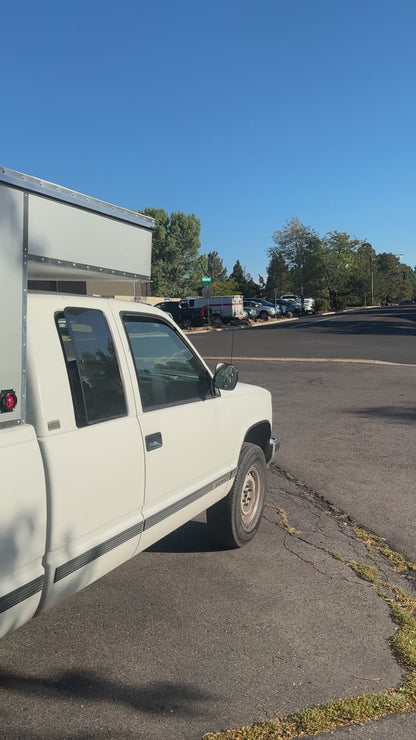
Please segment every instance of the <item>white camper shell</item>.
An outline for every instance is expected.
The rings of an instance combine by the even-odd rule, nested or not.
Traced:
[[[151,269],[151,239],[154,221],[147,216],[100,201],[48,182],[0,167],[0,303],[2,317],[0,323],[0,343],[2,358],[0,369],[0,424],[23,421],[25,417],[25,391],[26,306],[28,280],[63,280],[76,281],[89,279],[149,281]]]

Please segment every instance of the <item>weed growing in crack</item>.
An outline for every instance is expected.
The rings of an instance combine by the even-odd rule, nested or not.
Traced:
[[[271,508],[276,510],[279,512],[281,523],[283,527],[290,535],[294,537],[298,537],[301,533],[300,531],[292,527],[289,523],[286,511],[281,507],[267,501],[266,506],[267,508]]]
[[[284,718],[280,718],[233,730],[205,735],[204,740],[293,740],[303,736],[331,730],[345,725],[378,719],[389,714],[411,712],[416,712],[416,620],[413,615],[416,609],[416,600],[410,596],[402,589],[378,578],[378,571],[376,566],[346,560],[336,552],[327,552],[335,560],[344,562],[357,576],[371,585],[390,608],[392,618],[398,627],[396,634],[390,639],[389,644],[398,661],[409,673],[403,683],[396,689],[390,689],[379,693],[362,695],[334,701],[307,709],[302,712]],[[382,539],[370,534],[349,520],[357,537],[365,542],[368,552],[376,550],[387,557],[394,565],[394,571],[416,570],[416,565],[405,560],[402,555],[391,550]],[[287,532],[293,536],[300,534],[288,522],[286,511],[270,503],[270,507],[279,510],[282,525]],[[332,513],[338,518],[349,518],[337,510]],[[312,490],[302,485],[308,498],[313,494]],[[294,477],[283,473],[290,480],[295,481]]]

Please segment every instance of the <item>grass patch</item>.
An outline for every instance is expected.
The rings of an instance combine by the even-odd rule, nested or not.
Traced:
[[[368,532],[354,522],[351,526],[357,538],[364,542],[368,552],[377,551],[388,559],[393,564],[395,572],[403,572],[407,570],[416,571],[416,565],[409,561],[407,561],[403,555],[391,549],[383,538],[379,537]]]
[[[278,718],[249,726],[205,735],[203,740],[290,740],[331,730],[345,725],[375,720],[387,715],[397,713],[416,712],[416,621],[413,615],[416,609],[416,601],[402,589],[379,579],[377,567],[353,561],[346,561],[337,552],[329,552],[335,560],[343,562],[351,568],[357,576],[369,583],[390,608],[392,619],[398,627],[396,634],[389,641],[390,646],[399,663],[408,670],[409,674],[401,686],[378,693],[362,695],[334,701],[314,707],[284,718]],[[414,565],[390,549],[382,539],[370,534],[352,523],[355,534],[366,544],[368,552],[376,550],[386,556],[392,563],[395,570],[416,569]],[[298,533],[288,522],[286,512],[278,506],[270,505],[279,510],[283,528],[295,537]]]
[[[298,537],[301,533],[300,531],[295,529],[289,524],[288,517],[286,512],[283,508],[267,501],[266,506],[267,508],[271,508],[278,511],[280,516],[281,523],[283,527],[290,535],[294,537]]]

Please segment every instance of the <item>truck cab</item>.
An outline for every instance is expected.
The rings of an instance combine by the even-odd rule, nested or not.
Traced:
[[[0,208],[15,203],[13,230],[0,222],[3,267],[17,270],[17,279],[2,292],[14,297],[18,288],[21,301],[14,299],[21,334],[17,348],[15,332],[6,336],[15,343],[7,360],[0,363],[0,460],[3,492],[0,523],[0,634],[5,634],[101,577],[206,509],[212,535],[228,547],[239,547],[253,539],[260,525],[266,494],[266,466],[277,452],[278,443],[272,436],[271,397],[267,390],[237,382],[237,371],[232,364],[220,363],[213,372],[169,315],[149,305],[89,296],[52,293],[27,293],[24,276],[31,254],[38,272],[50,268],[72,271],[67,259],[58,257],[55,250],[84,238],[85,256],[92,244],[102,246],[107,226],[115,237],[114,213],[120,224],[119,236],[127,248],[134,245],[133,230],[138,229],[144,250],[148,244],[149,222],[80,197],[76,206],[62,193],[43,185],[41,206],[36,200],[38,184],[8,175],[11,181],[0,185]],[[45,263],[35,259],[34,246],[42,250],[53,244],[53,255]],[[98,268],[98,255],[91,254],[91,272],[108,269],[108,264]],[[136,247],[131,250],[131,267],[138,267]],[[75,260],[72,267],[77,276],[83,268]],[[7,320],[2,326],[3,342],[9,329]],[[49,218],[28,220],[30,212]],[[37,240],[29,231],[37,223]],[[61,240],[59,224],[67,225]]]

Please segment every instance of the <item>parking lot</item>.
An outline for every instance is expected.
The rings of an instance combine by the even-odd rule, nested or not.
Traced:
[[[234,338],[234,357],[242,381],[268,386],[273,398],[275,432],[282,442],[278,462],[270,471],[267,507],[258,537],[248,547],[232,552],[219,548],[210,538],[202,516],[92,586],[3,640],[0,662],[2,693],[0,738],[138,738],[142,740],[200,740],[206,734],[259,722],[285,722],[294,714],[299,726],[311,731],[306,709],[338,701],[336,725],[353,706],[369,714],[367,696],[396,709],[374,723],[349,725],[334,732],[338,739],[407,740],[414,738],[415,713],[402,713],[412,696],[403,689],[413,659],[407,648],[400,654],[392,639],[402,630],[392,611],[399,594],[416,597],[413,564],[416,560],[413,492],[415,435],[413,394],[416,368],[375,363],[375,351],[394,352],[398,332],[370,335],[367,325],[366,344],[372,362],[321,362],[324,349],[351,355],[361,336],[352,332],[352,324],[330,334],[318,325],[308,336],[317,356],[314,362],[288,359],[287,347],[306,351],[307,339],[296,338],[283,327],[238,332]],[[231,346],[228,332],[195,335],[195,343],[212,366]],[[407,357],[411,325],[400,319],[403,358]],[[383,549],[372,533],[382,537],[391,550]],[[390,553],[403,554],[400,569]],[[407,601],[409,621],[413,602]],[[257,355],[248,360],[248,348]]]

